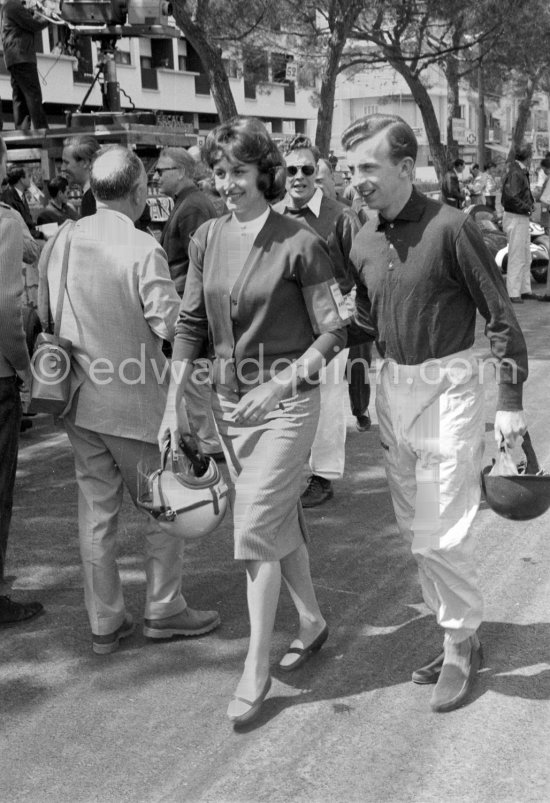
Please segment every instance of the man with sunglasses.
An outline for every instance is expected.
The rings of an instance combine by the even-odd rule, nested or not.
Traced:
[[[306,136],[298,134],[287,145],[284,154],[287,172],[286,197],[273,208],[283,214],[292,215],[301,220],[327,242],[341,294],[345,297],[350,293],[354,285],[349,266],[349,255],[354,237],[362,225],[353,210],[338,201],[326,197],[316,183],[320,153]],[[348,391],[344,376],[348,353],[346,348],[326,367],[321,376],[321,408],[319,422],[310,457],[311,474],[306,489],[300,498],[304,508],[317,506],[333,497],[332,481],[343,476],[345,461],[346,424]]]
[[[161,234],[160,243],[166,252],[170,273],[179,296],[183,296],[189,263],[188,249],[191,236],[202,223],[218,216],[215,208],[207,195],[197,187],[194,180],[197,163],[191,154],[183,148],[171,147],[162,149],[153,176],[163,194],[173,199],[174,205]],[[193,378],[187,387],[186,398],[189,416],[202,451],[217,460],[223,459],[223,454],[211,408],[211,385],[203,379],[199,382]]]

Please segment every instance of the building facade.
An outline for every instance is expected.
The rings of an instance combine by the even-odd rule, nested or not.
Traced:
[[[124,37],[117,41],[115,54],[117,77],[121,92],[121,110],[155,111],[159,127],[179,130],[197,138],[199,144],[209,130],[218,123],[218,116],[199,57],[184,37],[177,35],[169,38]],[[312,134],[317,114],[310,87],[298,87],[288,75],[287,66],[289,55],[265,49],[260,60],[255,54],[254,71],[248,70],[246,60],[252,58],[251,54],[228,55],[226,66],[238,113],[248,116],[258,116],[264,120],[276,138],[285,138],[297,133]],[[78,109],[90,88],[101,59],[99,43],[87,35],[68,35],[68,30],[60,26],[52,25],[36,35],[39,68],[45,109],[51,127],[66,126],[67,114]],[[0,97],[2,101],[4,131],[13,127],[10,77],[0,56]],[[102,95],[97,81],[85,103],[84,111],[101,110]]]

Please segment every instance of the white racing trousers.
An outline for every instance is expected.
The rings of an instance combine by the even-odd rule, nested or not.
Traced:
[[[391,361],[384,361],[378,380],[376,405],[382,443],[386,458],[386,471],[399,530],[410,542],[418,567],[423,599],[451,641],[460,642],[475,632],[482,621],[483,605],[473,553],[473,541],[470,530],[480,502],[480,475],[484,438],[483,390],[479,381],[479,365],[470,349],[447,357],[412,366],[404,366]]]
[[[346,370],[349,348],[341,351],[329,364],[320,371],[320,414],[314,441],[311,449],[309,462],[311,473],[332,481],[343,477],[345,466],[346,426],[349,407],[349,397]]]

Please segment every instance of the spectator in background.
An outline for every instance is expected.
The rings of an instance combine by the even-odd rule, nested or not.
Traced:
[[[20,214],[31,233],[36,239],[41,239],[42,235],[36,229],[26,196],[26,192],[30,186],[31,180],[24,167],[14,165],[9,167],[7,174],[7,179],[8,185],[3,191],[1,195],[1,200],[20,213]]]
[[[497,166],[493,161],[487,163],[485,171],[486,180],[485,187],[485,205],[496,211],[496,194],[500,184],[497,174]]]
[[[464,160],[459,158],[455,160],[450,168],[445,175],[441,187],[441,201],[446,204],[457,208],[461,208],[466,198],[466,192],[461,186],[461,178],[465,165]]]
[[[344,190],[342,199],[345,203],[348,199],[351,203],[351,207],[357,214],[362,225],[368,220],[368,206],[359,193],[355,189],[351,183],[348,183]]]
[[[531,264],[529,220],[534,206],[534,200],[530,189],[529,170],[532,153],[531,144],[524,144],[516,149],[515,159],[510,165],[503,181],[501,202],[504,209],[502,223],[503,229],[507,236],[509,247],[506,285],[512,303],[521,304],[524,299],[536,299],[536,295],[531,292]]]
[[[317,175],[315,181],[315,185],[320,188],[325,196],[333,200],[338,200],[337,196],[336,185],[331,165],[327,159],[319,158],[317,165]],[[342,202],[349,206],[352,203],[346,198]]]
[[[216,210],[206,194],[196,187],[195,180],[196,162],[185,148],[166,148],[161,151],[154,174],[161,192],[174,200],[173,208],[161,234],[160,243],[167,255],[170,274],[179,295],[183,296],[189,265],[189,250],[190,238],[202,223],[217,216]],[[223,459],[223,452],[219,439],[211,405],[211,384],[205,381],[197,381],[192,377],[186,388],[186,400],[190,422],[203,453],[218,459]]]
[[[48,129],[48,122],[43,108],[41,88],[38,74],[35,44],[35,34],[48,26],[48,21],[36,19],[32,10],[27,9],[21,0],[5,0],[2,9],[2,40],[5,63],[11,78],[14,124],[16,129],[28,130],[31,126],[35,129]]]
[[[472,179],[467,183],[467,190],[470,196],[470,203],[473,205],[485,203],[484,193],[486,184],[486,175],[481,171],[478,163],[472,165],[470,170]]]
[[[12,601],[8,594],[9,586],[5,577],[5,563],[9,531],[11,521],[21,419],[21,403],[19,387],[22,382],[30,384],[30,363],[24,333],[21,310],[21,301],[23,293],[23,281],[21,269],[24,251],[24,244],[21,224],[14,216],[13,210],[0,204],[0,455],[0,627],[10,626],[32,618],[42,612],[43,608],[39,602],[20,603]],[[0,177],[5,174],[6,149],[3,141],[0,137]]]
[[[60,225],[68,219],[73,220],[78,220],[78,213],[67,201],[67,194],[68,181],[62,176],[57,176],[47,183],[48,192],[50,197],[50,201],[44,209],[40,211],[37,217],[37,224],[40,225],[51,223],[56,223]]]
[[[354,305],[350,294],[354,286],[349,257],[353,239],[361,227],[360,221],[351,208],[327,197],[316,184],[318,173],[319,151],[305,135],[297,134],[287,145],[284,155],[287,173],[286,189],[287,193],[283,200],[273,206],[274,210],[286,216],[291,216],[305,224],[327,243],[341,295],[336,294],[342,309],[348,308],[344,296],[349,296],[348,305]],[[346,410],[348,402],[348,390],[345,376],[349,349],[342,349],[336,357],[322,370],[320,392],[321,405],[318,425],[310,456],[311,474],[306,488],[301,497],[303,508],[315,507],[333,498],[332,481],[343,477],[345,462],[346,422]]]
[[[371,392],[369,374],[369,370],[372,360],[372,343],[365,343],[350,347],[346,367],[346,374],[348,381],[348,392],[351,410],[356,420],[356,429],[360,432],[368,431],[371,426],[369,407]],[[328,160],[320,158],[318,162],[318,171],[315,183],[322,191],[325,196],[333,200],[338,200],[334,178],[332,169]],[[347,197],[342,196],[340,200],[348,206],[352,203]]]
[[[81,188],[82,194],[80,213],[81,218],[96,214],[96,202],[90,187],[90,174],[92,161],[100,146],[96,138],[90,135],[85,135],[78,137],[70,137],[64,140],[62,158],[62,173],[70,185],[75,184]]]

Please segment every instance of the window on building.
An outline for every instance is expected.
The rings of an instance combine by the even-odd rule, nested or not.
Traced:
[[[185,39],[180,39],[177,43],[178,67],[178,71],[187,71],[187,44]]]
[[[240,77],[240,73],[238,61],[232,58],[227,58],[222,60],[227,74],[229,78],[236,79]]]
[[[201,60],[199,56],[193,47],[189,42],[186,42],[187,54],[187,70],[194,72],[203,73],[204,71]]]
[[[92,44],[90,36],[74,36],[71,47],[71,55],[74,55],[77,59],[75,67],[73,69],[73,81],[79,83],[90,83],[93,79],[94,71],[92,51]]]
[[[219,117],[215,114],[198,114],[198,125],[200,131],[208,131],[216,127],[219,123]]]
[[[153,61],[153,68],[174,69],[174,60],[172,40],[170,39],[151,39],[151,53]]]
[[[256,99],[256,86],[260,83],[264,83],[269,81],[269,69],[268,54],[266,51],[248,47],[244,47],[242,55],[243,61],[244,92],[245,98],[252,99]]]
[[[115,49],[115,62],[118,64],[131,65],[131,54],[128,50]]]
[[[158,78],[156,69],[153,66],[153,60],[151,56],[141,55],[140,58],[141,84],[143,89],[158,89]]]
[[[199,56],[197,52],[189,42],[186,42],[187,54],[186,62],[188,71],[199,73],[195,78],[195,94],[206,95],[210,94],[210,83],[206,74]]]
[[[286,83],[286,66],[288,58],[286,54],[273,52],[275,53],[271,53],[271,58],[272,80],[276,83]]]
[[[202,95],[210,95],[210,82],[206,74],[200,74],[195,76],[195,93]]]

